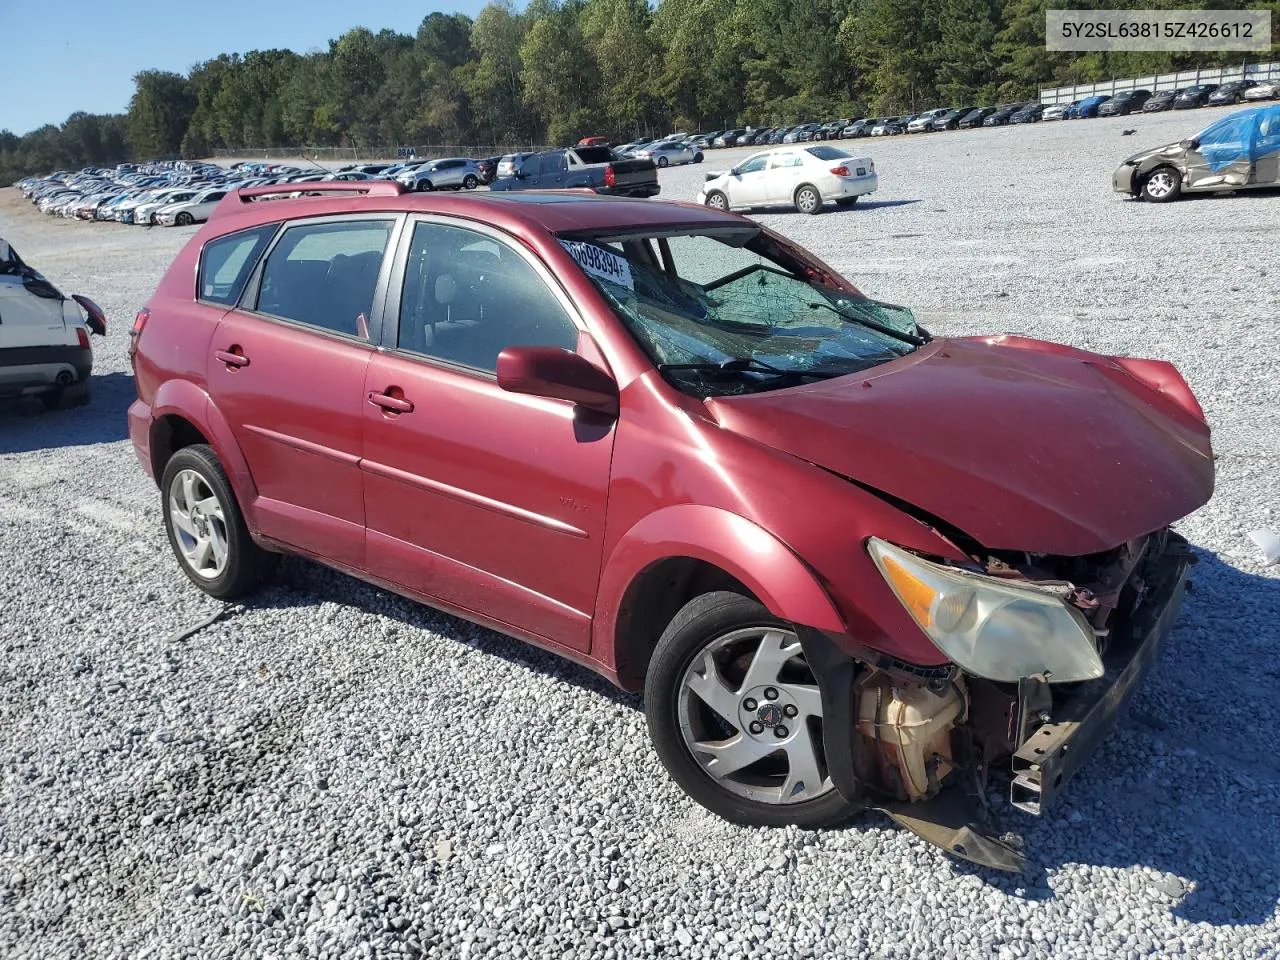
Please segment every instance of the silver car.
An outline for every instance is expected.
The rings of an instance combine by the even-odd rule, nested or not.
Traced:
[[[414,168],[401,171],[395,178],[407,188],[417,191],[475,189],[482,181],[481,169],[474,160],[463,158],[445,158],[426,162]]]
[[[632,152],[632,156],[638,159],[651,159],[659,168],[677,164],[701,163],[703,159],[703,153],[684,141],[659,141]]]

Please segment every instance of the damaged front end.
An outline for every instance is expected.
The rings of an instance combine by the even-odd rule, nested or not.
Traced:
[[[829,709],[823,740],[833,784],[849,799],[881,810],[903,826],[960,857],[1000,870],[1021,871],[1024,861],[1017,843],[1000,836],[986,796],[992,775],[1008,780],[1010,804],[1035,816],[1044,812],[1112,729],[1119,714],[1154,661],[1177,615],[1194,556],[1185,541],[1167,528],[1103,553],[1078,558],[974,550],[972,570],[945,571],[958,585],[950,594],[924,574],[900,579],[894,590],[912,615],[955,664],[924,669],[868,650],[851,659],[832,637],[806,630],[801,638]],[[1005,632],[1021,623],[1050,643],[1024,651],[1012,643],[999,647]],[[1007,595],[1010,609],[999,622],[982,610]],[[965,606],[965,575],[983,584]],[[1061,651],[1076,642],[1076,629],[1088,649]],[[994,602],[980,592],[993,585]],[[993,646],[1004,654],[994,667]],[[1032,667],[1036,655],[1044,658],[1044,667]],[[1054,622],[1056,604],[1065,619]]]

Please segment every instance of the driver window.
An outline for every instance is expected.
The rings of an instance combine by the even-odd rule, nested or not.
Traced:
[[[506,243],[472,230],[439,223],[418,223],[415,227],[406,265],[397,341],[400,350],[488,372],[495,372],[498,353],[509,346],[543,346],[576,349],[578,330],[551,290],[528,262]]]
[[[768,160],[768,156],[758,156],[745,161],[738,169],[738,173],[743,174],[758,172],[764,170]]]

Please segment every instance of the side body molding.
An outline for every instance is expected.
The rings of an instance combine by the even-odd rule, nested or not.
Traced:
[[[596,606],[597,613],[593,630],[592,657],[603,662],[612,662],[618,618],[625,594],[635,578],[656,562],[673,557],[690,557],[715,565],[741,581],[777,617],[820,630],[843,633],[847,626],[813,572],[783,543],[751,520],[719,508],[688,503],[662,508],[636,523],[613,547],[604,566]]]

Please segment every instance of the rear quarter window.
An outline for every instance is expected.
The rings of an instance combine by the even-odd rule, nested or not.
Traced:
[[[198,279],[197,299],[232,306],[238,301],[246,282],[258,259],[277,229],[276,223],[262,226],[221,237],[207,243],[202,251]]]

